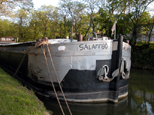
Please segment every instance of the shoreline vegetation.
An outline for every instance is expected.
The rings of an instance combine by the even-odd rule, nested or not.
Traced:
[[[50,115],[46,110],[46,109],[41,101],[35,96],[34,92],[30,90],[23,86],[22,85],[19,81],[12,77],[8,74],[2,69],[0,67],[0,115]]]
[[[134,47],[136,48],[133,48],[131,53],[132,57],[131,58],[132,68],[145,69],[150,70],[154,70],[154,42],[147,43],[139,42],[138,42],[136,46]]]

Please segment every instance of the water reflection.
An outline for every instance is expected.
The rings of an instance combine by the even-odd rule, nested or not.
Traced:
[[[128,101],[127,114],[140,115],[154,115],[154,84],[154,72],[150,71],[141,70],[133,69],[131,72],[131,77],[129,83],[129,90]]]
[[[119,102],[121,103],[116,104],[110,103],[94,104],[85,104],[73,103],[69,103],[69,105],[73,115],[124,115],[127,107],[127,98],[121,101]],[[58,105],[57,101],[53,100],[52,101],[47,99],[43,99],[44,103],[48,110],[54,111],[52,115],[62,115],[61,111]],[[63,108],[66,115],[69,115],[69,113],[66,106],[64,102],[61,103]]]
[[[133,69],[131,70],[131,74],[129,82],[129,91],[128,98],[122,100],[117,104],[110,103],[92,104],[83,104],[69,103],[70,108],[73,114],[74,115],[154,115],[154,76],[154,72],[141,70]],[[51,115],[62,115],[61,111],[56,100],[51,100],[43,98],[39,98],[44,102],[44,104],[48,110],[53,111],[53,114]],[[62,102],[62,104],[64,111],[66,115],[69,115],[68,111],[64,102]]]

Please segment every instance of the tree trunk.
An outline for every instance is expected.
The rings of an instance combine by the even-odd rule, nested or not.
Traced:
[[[150,42],[150,40],[152,32],[154,26],[154,22],[150,30],[148,37],[148,45]]]
[[[45,25],[44,38],[46,36],[47,26]]]

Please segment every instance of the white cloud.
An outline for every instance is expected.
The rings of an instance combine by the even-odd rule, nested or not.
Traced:
[[[47,5],[58,6],[59,0],[33,0],[34,8],[37,9],[41,7],[43,5]]]

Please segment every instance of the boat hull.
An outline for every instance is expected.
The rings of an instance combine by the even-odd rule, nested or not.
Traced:
[[[51,82],[53,82],[57,93],[60,100],[64,100],[63,94],[60,89],[59,82],[65,94],[66,100],[72,102],[89,103],[106,102],[110,101],[116,103],[117,103],[119,99],[126,97],[128,94],[128,79],[124,79],[119,73],[113,77],[113,74],[118,68],[120,72],[120,63],[122,58],[126,62],[125,69],[130,68],[130,51],[131,47],[128,44],[117,41],[109,40],[104,41],[99,41],[79,42],[75,42],[55,44],[46,44],[42,46],[36,47],[31,43],[27,44],[8,46],[4,46],[0,47],[0,64],[2,68],[12,75],[14,75],[15,71],[17,70],[18,66],[25,55],[26,55],[24,59],[18,72],[15,77],[28,87],[38,94],[51,98],[56,98]],[[106,76],[110,81],[106,81],[106,82],[99,78],[98,71],[102,69],[104,65],[108,67],[109,70]],[[44,56],[43,51],[46,51]],[[33,46],[32,47],[28,49],[29,46]],[[51,52],[51,57],[49,56]],[[47,64],[45,63],[47,59]],[[49,67],[49,72],[47,71]]]

